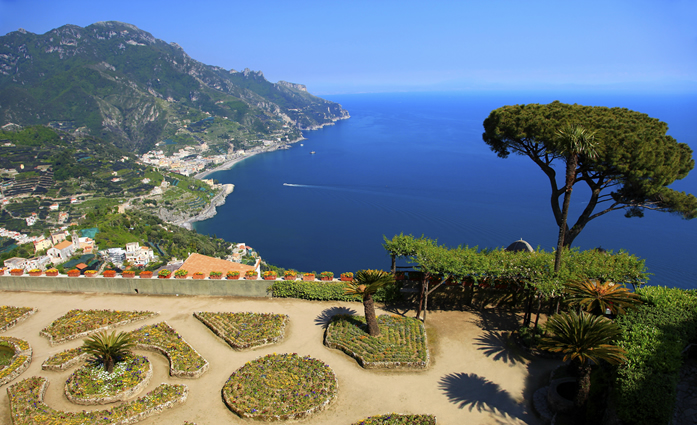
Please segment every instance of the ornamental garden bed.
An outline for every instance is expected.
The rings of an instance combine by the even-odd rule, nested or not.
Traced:
[[[421,415],[403,414],[392,413],[381,415],[368,417],[351,425],[436,425],[436,417],[433,415]]]
[[[65,370],[89,358],[89,354],[83,352],[82,347],[78,347],[60,352],[47,358],[41,365],[42,370],[61,371]]]
[[[0,337],[0,386],[4,385],[13,380],[23,373],[30,365],[32,357],[32,350],[27,341],[21,339],[10,337]]]
[[[261,357],[247,363],[232,374],[222,389],[223,398],[228,408],[241,417],[269,421],[299,419],[320,411],[327,407],[336,397],[338,386],[338,381],[332,369],[321,361],[308,356],[302,357],[294,354],[273,354]]]
[[[356,359],[361,366],[367,369],[379,368],[394,369],[426,369],[429,364],[429,356],[426,333],[422,322],[416,319],[395,316],[381,315],[377,319],[381,334],[378,338],[367,335],[365,318],[361,316],[343,315],[335,315],[329,324],[325,333],[324,343],[327,347],[338,349]]]
[[[88,335],[97,331],[109,329],[152,317],[160,313],[147,311],[90,310],[86,310],[74,309],[54,321],[40,332],[40,335],[47,337],[52,345],[83,337]]]
[[[130,333],[137,342],[137,348],[158,352],[164,355],[168,358],[170,365],[170,375],[185,378],[198,378],[209,369],[209,363],[171,327],[165,322],[161,322],[156,324],[144,326]]]
[[[27,307],[0,306],[0,332],[3,332],[15,326],[25,320],[38,311],[38,309]]]
[[[238,313],[222,312],[195,312],[194,316],[230,345],[234,350],[241,350],[260,347],[279,342],[285,337],[285,329],[289,319],[287,315],[279,314],[242,312]]]
[[[9,387],[7,391],[14,425],[56,424],[67,425],[80,425],[88,423],[92,425],[132,424],[186,401],[188,394],[188,387],[184,385],[178,385],[162,384],[144,396],[118,406],[103,410],[75,412],[58,411],[46,405],[43,401],[48,384],[48,379],[41,377],[31,377]]]
[[[149,383],[153,373],[151,364],[145,356],[131,355],[116,363],[111,373],[106,372],[102,363],[98,362],[90,362],[77,369],[66,381],[64,393],[71,402],[82,405],[98,405],[127,400],[139,394]]]

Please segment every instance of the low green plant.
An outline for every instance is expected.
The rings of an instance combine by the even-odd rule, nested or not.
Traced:
[[[183,269],[179,269],[175,271],[175,277],[183,277],[188,275],[188,271]]]
[[[211,271],[209,275],[213,277],[217,277],[222,276],[222,272],[218,271]]]
[[[351,425],[436,425],[436,417],[433,415],[423,415],[403,414],[392,413],[381,415],[368,417]]]
[[[135,346],[135,342],[129,334],[122,332],[116,333],[115,331],[108,335],[106,331],[95,334],[84,340],[83,347],[83,352],[87,353],[95,357],[98,362],[102,364],[104,371],[110,373],[113,371],[115,363],[127,357]]]
[[[170,270],[166,269],[163,269],[158,272],[158,276],[166,277],[170,276],[172,272]]]
[[[331,300],[336,301],[362,301],[361,297],[357,295],[346,295],[344,292],[345,282],[328,282],[290,280],[286,281],[276,281],[270,286],[268,290],[273,297],[282,298],[295,298],[311,300],[327,301]],[[395,302],[401,298],[400,287],[398,283],[392,283],[378,290],[373,298],[378,302]]]

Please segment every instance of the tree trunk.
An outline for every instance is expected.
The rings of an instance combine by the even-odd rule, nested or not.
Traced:
[[[429,280],[425,280],[425,290],[424,303],[423,314],[423,318],[422,322],[425,323],[426,319],[428,303],[428,298],[429,292],[428,290]]]
[[[393,254],[391,254],[391,271],[393,275],[393,277],[396,273],[396,256]]]
[[[566,184],[564,194],[563,206],[562,207],[560,228],[559,232],[557,250],[555,256],[554,272],[557,272],[560,268],[562,251],[564,247],[564,241],[567,230],[567,221],[571,195],[576,175],[576,170],[578,159],[577,155],[572,154],[567,157],[566,178]]]
[[[425,292],[425,280],[421,280],[421,288],[420,292],[419,299],[416,316],[417,319],[420,319],[423,303]]]
[[[537,328],[541,312],[542,304],[542,297],[539,293],[538,296],[538,303],[536,313],[536,320],[534,325],[533,328]]]
[[[104,368],[107,373],[111,373],[113,372],[114,364],[114,358],[110,356],[107,355],[104,360]]]
[[[590,379],[591,371],[591,365],[587,363],[579,366],[579,371],[577,393],[574,402],[575,407],[579,408],[583,407],[586,403],[589,396],[591,383]]]
[[[380,329],[379,329],[376,317],[373,298],[371,294],[366,293],[363,300],[365,317],[368,330],[368,334],[375,337],[380,335]]]

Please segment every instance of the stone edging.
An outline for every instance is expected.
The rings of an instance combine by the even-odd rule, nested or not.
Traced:
[[[227,396],[224,391],[225,385],[221,391],[222,398],[229,409],[238,415],[244,418],[250,418],[256,420],[268,422],[300,419],[305,418],[313,414],[321,411],[325,409],[336,399],[339,389],[338,380],[333,370],[332,373],[335,384],[335,390],[331,396],[326,399],[323,403],[304,411],[282,415],[255,415],[245,412],[240,412],[235,405]]]
[[[281,342],[285,337],[285,330],[289,319],[289,315],[283,315],[285,319],[280,329],[280,333],[278,336],[255,341],[248,344],[239,345],[224,335],[224,332],[216,328],[216,327],[209,323],[199,315],[200,312],[195,312],[192,314],[216,335],[222,339],[232,348],[239,351],[252,348],[259,348]]]
[[[46,363],[52,356],[50,356],[42,363],[41,368],[42,370],[55,371],[63,371],[74,366],[75,365],[86,360],[91,356],[87,353],[82,353],[63,363],[59,365],[50,365]]]
[[[26,312],[20,316],[5,324],[4,326],[0,327],[0,332],[3,332],[17,325],[30,317],[30,316],[34,314],[39,310],[36,308],[32,308],[31,310]]]
[[[98,332],[116,328],[116,327],[123,326],[139,321],[149,319],[153,317],[158,316],[161,312],[151,312],[151,314],[146,316],[124,320],[116,323],[114,323],[94,329],[75,334],[69,335],[60,339],[55,340],[52,336],[43,330],[40,332],[40,336],[44,336],[48,339],[51,346],[62,343],[81,338]]]
[[[30,345],[25,341],[17,338],[9,337],[0,337],[0,339],[8,343],[13,346],[15,353],[11,364],[1,369],[0,370],[1,371],[6,373],[6,375],[0,378],[0,386],[4,385],[15,379],[30,367],[33,352],[32,348],[22,349],[15,340],[22,341],[28,345]]]
[[[365,361],[361,356],[361,355],[352,351],[348,348],[338,343],[332,343],[327,340],[329,328],[328,326],[324,336],[324,345],[328,347],[328,348],[337,349],[354,358],[364,369],[427,369],[430,363],[430,352],[428,349],[428,343],[426,330],[422,322],[420,324],[424,337],[424,344],[426,348],[426,361],[410,362],[391,362],[387,361],[383,362],[373,362]]]
[[[127,400],[136,396],[148,385],[153,375],[152,364],[148,359],[148,370],[143,380],[133,387],[118,393],[110,396],[81,398],[73,395],[68,389],[68,385],[67,380],[64,388],[64,392],[69,401],[79,405],[99,405],[112,403]]]

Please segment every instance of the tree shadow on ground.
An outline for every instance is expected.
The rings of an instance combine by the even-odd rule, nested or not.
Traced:
[[[469,412],[475,409],[480,412],[485,411],[495,413],[500,413],[512,416],[520,416],[523,412],[522,407],[515,401],[511,395],[497,384],[488,380],[483,377],[473,373],[469,374],[465,373],[453,373],[443,376],[439,382],[439,388],[446,396],[451,403],[457,404],[460,409],[468,408]]]
[[[466,311],[469,311],[477,317],[474,323],[483,330],[488,331],[510,331],[517,330],[520,326],[520,318],[523,313],[510,310],[498,309],[485,309],[481,310],[475,309],[470,309]]]
[[[320,326],[325,330],[335,315],[345,315],[349,316],[354,315],[358,312],[352,308],[344,307],[333,307],[323,310],[315,319],[315,325]]]
[[[499,332],[486,331],[483,335],[477,336],[474,340],[473,344],[488,357],[492,358],[496,361],[501,361],[512,366],[518,363],[521,363],[528,359],[524,352],[520,349],[512,338],[509,332],[505,331]]]

